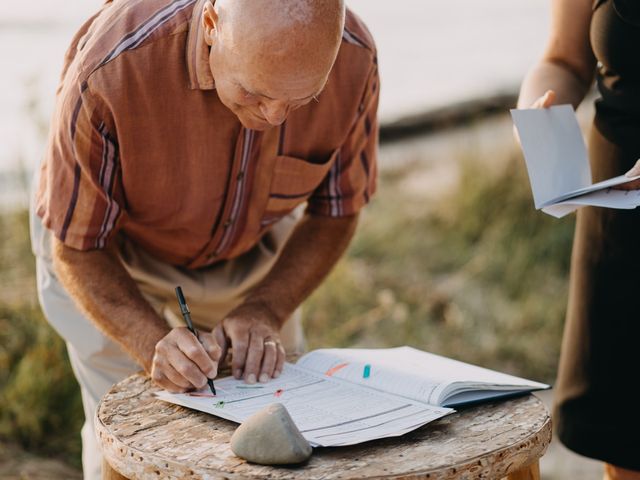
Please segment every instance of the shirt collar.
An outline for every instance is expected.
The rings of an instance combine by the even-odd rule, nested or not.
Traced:
[[[204,5],[207,0],[198,0],[194,6],[188,34],[187,42],[186,59],[191,89],[195,89],[208,90],[215,89],[215,82],[210,68],[209,59],[209,47],[204,39],[204,33],[202,23],[202,14]]]

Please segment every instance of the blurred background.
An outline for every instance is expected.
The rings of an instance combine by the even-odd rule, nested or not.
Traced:
[[[339,346],[380,347],[406,345],[552,384],[558,361],[565,306],[574,217],[556,220],[534,210],[523,160],[513,140],[508,108],[514,105],[520,80],[542,52],[548,29],[548,0],[446,0],[406,0],[394,3],[371,0],[350,0],[346,2],[365,20],[377,41],[382,84],[380,174],[378,193],[364,214],[359,231],[348,252],[326,282],[306,303],[305,320],[310,347]],[[0,3],[0,331],[0,478],[80,478],[80,428],[83,421],[79,392],[69,367],[63,342],[44,321],[38,308],[26,213],[30,178],[42,155],[64,51],[77,27],[102,4],[97,0],[36,0]],[[599,464],[571,454],[554,442],[542,463],[543,478],[602,478]],[[588,106],[579,115],[586,126],[592,113]],[[542,399],[549,404],[553,392],[545,392]]]

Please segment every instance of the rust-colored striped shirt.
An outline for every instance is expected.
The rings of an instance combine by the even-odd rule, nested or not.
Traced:
[[[262,132],[246,129],[219,100],[207,59],[208,49],[199,26],[204,0],[129,0],[110,3],[81,27],[67,53],[39,187],[37,210],[46,225],[65,244],[78,250],[103,249],[118,231],[161,260],[192,269],[239,255],[253,247],[274,222],[306,201],[309,213],[337,217],[355,214],[372,196],[376,183],[378,76],[375,45],[364,24],[349,11],[339,54],[319,102],[313,102],[291,113],[284,124]]]

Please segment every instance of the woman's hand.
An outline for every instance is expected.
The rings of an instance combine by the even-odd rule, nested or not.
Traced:
[[[620,185],[614,188],[621,190],[633,190],[640,189],[640,179],[637,179],[624,184]],[[635,176],[640,176],[640,158],[636,163],[625,175],[630,178],[637,177]]]
[[[544,95],[538,98],[531,106],[531,108],[536,109],[548,108],[554,104],[556,99],[556,95],[555,91],[551,90],[547,90]]]
[[[548,108],[554,104],[556,99],[556,95],[555,91],[551,90],[547,90],[543,95],[534,101],[529,108],[535,109],[539,109]],[[517,143],[521,146],[519,135],[517,129],[514,124],[513,130],[514,136]]]

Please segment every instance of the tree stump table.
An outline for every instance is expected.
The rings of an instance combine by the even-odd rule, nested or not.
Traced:
[[[309,462],[299,467],[270,467],[248,463],[232,454],[229,442],[237,424],[208,414],[188,409],[156,399],[152,393],[157,390],[147,378],[138,373],[115,385],[105,396],[99,405],[95,421],[97,434],[104,453],[103,479],[273,479],[327,480],[384,478],[389,479],[495,479],[528,480],[539,479],[538,460],[545,452],[551,440],[551,423],[549,415],[541,401],[532,395],[466,408],[400,437],[379,440],[349,447],[315,449]]]

